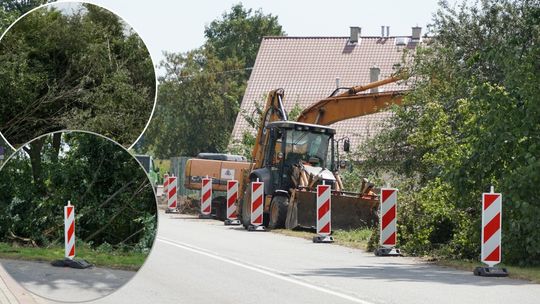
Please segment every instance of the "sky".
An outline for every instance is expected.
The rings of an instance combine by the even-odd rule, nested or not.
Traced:
[[[266,14],[276,15],[288,36],[349,36],[349,26],[361,26],[363,36],[380,35],[381,25],[390,26],[390,35],[410,35],[412,26],[421,26],[425,34],[426,26],[431,22],[433,13],[437,10],[438,4],[437,0],[372,0],[368,1],[358,0],[336,0],[330,1],[314,0],[310,1],[300,0],[213,0],[180,1],[170,0],[86,0],[84,1],[100,5],[116,13],[132,26],[145,42],[149,50],[155,65],[164,58],[161,52],[185,52],[198,47],[204,43],[204,27],[227,11],[236,3],[241,3],[246,7],[256,10],[260,8]],[[458,0],[449,0],[453,3]]]

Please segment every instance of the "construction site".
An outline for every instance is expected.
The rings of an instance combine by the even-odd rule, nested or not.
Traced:
[[[148,175],[158,207],[155,241],[144,238],[140,228],[124,240],[137,235],[153,247],[142,250],[148,257],[135,276],[121,274],[123,288],[98,279],[62,281],[60,272],[32,271],[39,261],[14,261],[0,242],[0,303],[56,303],[32,290],[44,290],[44,286],[58,293],[69,284],[68,300],[88,292],[97,303],[352,303],[370,304],[391,303],[537,303],[540,296],[540,236],[538,232],[540,167],[540,105],[537,101],[539,75],[538,63],[540,36],[538,1],[483,0],[476,3],[441,2],[428,7],[428,3],[345,4],[324,9],[304,2],[301,14],[277,4],[255,9],[237,2],[205,24],[201,42],[173,52],[148,48],[155,65],[157,85],[156,102],[146,129],[128,150]],[[174,26],[161,26],[159,33],[165,37],[178,25],[190,19],[182,9]],[[8,141],[0,144],[0,163],[11,154]],[[184,36],[168,36],[167,45],[183,42]],[[422,10],[430,11],[431,20],[416,21]],[[165,39],[141,31],[141,38]],[[332,34],[323,30],[339,24],[340,28]],[[102,297],[100,289],[119,290]],[[138,216],[132,223],[150,225]],[[143,16],[157,14],[149,6]],[[203,11],[194,9],[189,12],[195,18]],[[305,23],[300,31],[290,26]]]

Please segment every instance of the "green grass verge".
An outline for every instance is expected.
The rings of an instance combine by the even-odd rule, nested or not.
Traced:
[[[355,230],[346,231],[344,230],[339,230],[333,231],[332,235],[334,239],[334,244],[342,245],[347,247],[361,249],[366,250],[368,241],[371,235],[371,229],[357,229]],[[316,234],[311,232],[301,231],[296,231],[284,229],[276,229],[271,231],[273,232],[289,236],[298,237],[311,240]]]
[[[368,242],[371,236],[372,230],[370,229],[358,229],[349,231],[340,230],[334,231],[332,235],[336,244],[352,248],[366,250]],[[496,266],[500,268],[506,267],[511,278],[528,280],[535,283],[540,283],[540,267],[533,267],[531,266],[525,267],[500,264]],[[482,263],[473,261],[463,260],[437,259],[430,258],[426,259],[437,265],[449,267],[472,272],[475,267],[484,265]],[[286,230],[287,229],[278,229],[271,231],[280,234],[294,237],[298,237],[311,240],[315,234],[311,232]]]
[[[76,249],[76,258],[85,259],[96,266],[110,268],[136,271],[140,268],[146,259],[147,254],[136,252],[123,252],[119,251],[103,252],[97,251],[92,249],[88,246],[79,246]],[[5,243],[0,243],[0,258],[21,260],[50,262],[56,260],[64,258],[64,247],[59,247],[38,248],[34,247],[18,247]]]
[[[540,267],[527,266],[527,267],[507,265],[502,263],[495,266],[501,268],[505,268],[508,270],[510,278],[518,279],[522,279],[531,281],[535,283],[540,283]],[[434,262],[434,263],[441,266],[445,266],[459,269],[467,271],[473,271],[475,267],[482,266],[486,266],[481,263],[475,261],[461,260],[441,259]]]

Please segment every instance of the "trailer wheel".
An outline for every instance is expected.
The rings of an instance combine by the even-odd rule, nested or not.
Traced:
[[[287,215],[288,205],[288,198],[283,196],[274,196],[271,202],[270,207],[270,216],[268,227],[271,229],[284,228]]]

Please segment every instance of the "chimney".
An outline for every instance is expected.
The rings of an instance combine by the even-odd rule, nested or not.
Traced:
[[[352,44],[354,44],[358,43],[361,32],[361,28],[356,26],[351,26],[350,29],[350,38],[349,42]]]
[[[335,80],[336,84],[336,88],[337,90],[340,86],[340,78],[338,77],[337,76]]]
[[[381,38],[384,38],[385,34],[385,27],[383,24],[381,27]]]
[[[388,26],[386,26],[386,37],[390,37],[389,36],[390,27]]]
[[[370,83],[375,82],[379,80],[380,70],[381,69],[376,66],[374,64],[374,66],[370,68]],[[377,93],[379,92],[378,87],[377,87],[370,89],[370,93]]]
[[[419,42],[421,37],[421,32],[422,28],[421,27],[415,26],[416,27],[412,27],[412,37],[411,37],[413,42]]]

